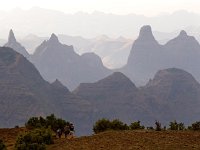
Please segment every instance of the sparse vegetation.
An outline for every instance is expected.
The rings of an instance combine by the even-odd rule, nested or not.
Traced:
[[[20,135],[17,139],[15,146],[15,149],[18,150],[45,150],[46,148],[46,144],[48,145],[53,143],[53,139],[52,137],[51,130],[47,129],[39,128],[41,129],[36,129],[32,130]]]
[[[144,129],[145,127],[139,121],[133,122],[129,126],[121,121],[117,119],[111,121],[104,118],[97,121],[94,126],[93,129],[95,133],[100,133],[96,136],[78,138],[77,140],[66,142],[66,139],[62,138],[60,139],[52,137],[52,128],[54,123],[62,125],[63,120],[58,119],[53,115],[51,115],[46,118],[38,117],[34,117],[30,118],[26,125],[30,125],[27,127],[33,127],[28,130],[25,128],[19,128],[19,127],[11,129],[0,129],[0,137],[3,137],[4,141],[0,140],[0,150],[6,150],[5,144],[8,149],[23,150],[35,150],[56,149],[61,146],[64,149],[68,149],[69,145],[71,147],[69,149],[80,149],[84,147],[84,149],[89,149],[91,145],[95,146],[94,142],[99,141],[98,137],[102,137],[101,145],[106,144],[110,140],[109,145],[104,146],[112,149],[118,148],[116,144],[112,145],[112,138],[117,138],[115,139],[119,142],[118,146],[121,147],[120,143],[121,143],[123,138],[123,143],[127,141],[127,137],[131,139],[126,143],[129,144],[132,139],[134,144],[142,144],[141,150],[145,145],[149,149],[155,149],[155,144],[161,148],[164,148],[160,145],[166,144],[166,140],[171,139],[173,136],[174,140],[170,143],[168,143],[169,148],[174,147],[174,149],[180,148],[182,146],[189,149],[194,148],[199,149],[198,143],[200,145],[198,138],[200,136],[200,132],[189,132],[192,130],[200,131],[200,122],[196,122],[187,128],[191,130],[185,130],[184,123],[178,123],[176,120],[169,123],[169,128],[164,129],[165,127],[161,128],[161,123],[158,121],[155,122],[156,126],[155,129],[152,127],[147,127],[147,130],[153,130],[149,132],[144,130],[136,131],[131,130]],[[151,142],[145,143],[147,138],[152,141],[153,145],[151,145]],[[183,130],[185,131],[179,132],[172,132],[169,130],[176,130],[178,131]],[[85,139],[90,145],[85,145]],[[16,142],[16,136],[20,133]],[[94,140],[96,141],[90,140],[96,137],[97,139]],[[154,130],[161,131],[159,132],[154,132]],[[73,144],[73,142],[77,143],[80,145]],[[108,131],[104,133],[99,132]],[[82,139],[84,141],[79,143]],[[127,131],[121,131],[125,129]],[[138,138],[140,140],[134,140]],[[180,139],[183,140],[181,143]],[[49,125],[49,128],[46,126]],[[157,141],[161,141],[160,143]],[[56,143],[52,145],[52,143]],[[173,144],[177,144],[176,146]],[[106,139],[105,141],[104,136]],[[115,132],[112,131],[115,130]],[[179,143],[176,142],[179,141]]]
[[[3,141],[3,140],[0,139],[0,150],[6,150],[6,147]]]

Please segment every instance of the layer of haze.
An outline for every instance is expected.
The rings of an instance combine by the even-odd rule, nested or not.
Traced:
[[[180,30],[185,30],[189,35],[193,35],[200,42],[200,1],[196,0],[168,0],[166,1],[160,0],[80,0],[7,0],[1,2],[0,9],[0,46],[6,43],[9,30],[13,29],[17,39],[26,48],[29,53],[33,53],[35,49],[44,39],[48,39],[51,34],[54,33],[58,36],[60,41],[68,45],[73,45],[76,51],[80,54],[87,52],[93,52],[97,54],[102,58],[104,65],[110,68],[118,68],[126,64],[129,53],[133,42],[138,36],[140,28],[144,25],[151,25],[155,38],[162,44],[175,37],[179,34]]]
[[[128,14],[132,13],[141,14],[146,16],[150,16],[158,14],[162,12],[172,13],[173,12],[177,10],[183,9],[188,11],[199,12],[200,14],[200,1],[198,0],[165,0],[167,1],[159,0],[151,0],[153,1],[147,0],[55,0],[5,0],[7,1],[2,1],[0,6],[0,10],[10,10],[18,7],[24,9],[29,9],[36,6],[48,9],[52,9],[61,11],[67,13],[74,13],[79,11],[88,12],[90,13],[94,11],[101,11],[106,13],[123,14]]]

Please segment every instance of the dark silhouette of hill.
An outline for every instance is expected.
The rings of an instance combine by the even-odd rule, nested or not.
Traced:
[[[106,118],[113,119],[118,118],[129,123],[134,120],[140,120],[146,124],[150,125],[154,124],[154,120],[158,120],[167,125],[167,123],[176,119],[184,122],[187,124],[198,119],[200,112],[198,108],[200,107],[200,87],[199,83],[195,80],[193,76],[187,72],[183,70],[174,68],[169,69],[161,70],[157,72],[153,80],[150,80],[146,86],[140,88],[136,88],[134,84],[127,77],[121,73],[115,73],[110,76],[95,83],[80,84],[80,85],[73,93],[89,101],[94,108],[95,112],[94,118],[97,119],[105,117]]]
[[[81,128],[77,125],[77,130],[78,134],[84,133],[88,132],[88,128],[86,129],[85,123],[90,121],[89,115],[92,110],[90,103],[73,94],[57,80],[51,84],[44,80],[34,66],[24,57],[10,48],[0,47],[0,110],[0,127],[13,127],[16,125],[23,125],[28,118],[34,116],[45,116],[53,113],[65,119],[73,122],[77,124],[81,122]]]
[[[166,124],[167,123],[171,120],[178,120],[188,124],[197,120],[200,113],[198,107],[200,107],[200,85],[194,78],[191,74],[183,70],[174,68],[170,68],[170,69],[161,70],[157,72],[154,78],[148,82],[148,84],[141,89],[141,93],[146,95],[145,96],[145,101],[149,108],[148,108],[154,115],[155,119],[159,120]]]

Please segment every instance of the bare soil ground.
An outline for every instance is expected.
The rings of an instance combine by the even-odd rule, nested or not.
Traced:
[[[191,150],[196,149],[200,150],[200,132],[186,131],[181,132],[181,131],[176,132],[170,131],[161,131],[163,132],[149,131],[110,131],[108,132],[102,133],[95,135],[86,137],[82,137],[69,140],[64,139],[58,140],[55,141],[55,144],[48,147],[49,150],[139,150]]]
[[[143,130],[145,131],[110,131],[102,133],[95,135],[76,138],[70,139],[66,139],[63,137],[60,139],[55,138],[53,145],[47,146],[47,150],[200,150],[200,131],[162,131],[158,132],[154,131],[149,131]],[[8,147],[8,150],[14,149],[14,145],[17,135],[21,132],[25,131],[24,127],[19,129],[0,129],[0,138],[4,138],[3,139]]]

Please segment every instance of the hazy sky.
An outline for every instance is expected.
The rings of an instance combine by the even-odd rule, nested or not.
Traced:
[[[148,16],[150,16],[158,14],[162,12],[166,12],[171,13],[177,10],[184,9],[192,12],[196,12],[200,13],[200,0],[1,0],[0,10],[10,10],[17,7],[24,9],[28,9],[35,6],[43,8],[58,10],[68,13],[74,13],[78,11],[89,12],[89,13],[95,11],[95,10],[109,13],[122,14],[127,14],[131,13],[142,14]]]

